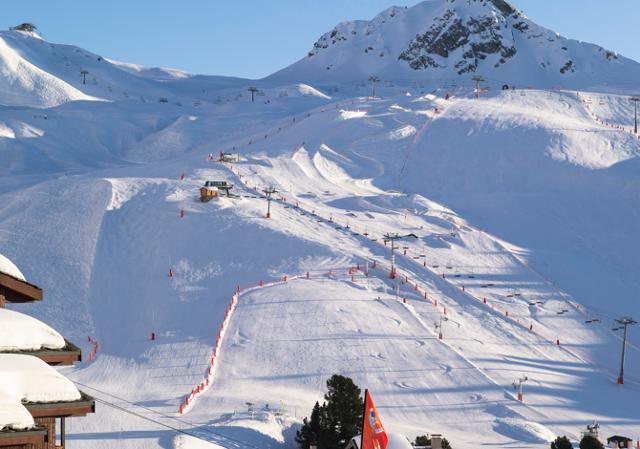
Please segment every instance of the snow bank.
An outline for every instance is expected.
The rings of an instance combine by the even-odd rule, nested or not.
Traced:
[[[386,449],[413,449],[413,447],[409,441],[406,436],[398,433],[387,432],[388,440],[388,444]],[[353,438],[359,446],[360,443],[361,435],[358,435]]]
[[[512,438],[518,441],[524,441],[532,443],[547,443],[553,441],[556,437],[554,433],[546,427],[541,424],[516,418],[500,418],[496,419],[494,428],[497,432]]]
[[[313,87],[306,84],[298,84],[297,87],[298,92],[304,95],[314,96],[329,100],[332,97],[330,97]]]
[[[176,449],[225,449],[224,447],[219,445],[201,440],[197,438],[186,435],[180,435],[174,439],[173,446]]]
[[[340,117],[342,120],[346,120],[365,117],[367,115],[367,111],[353,110],[341,110],[340,113]]]
[[[409,137],[415,134],[417,130],[414,126],[410,125],[406,125],[406,126],[398,128],[390,132],[389,133],[389,140],[401,140]]]
[[[65,347],[65,342],[62,336],[53,329],[44,323],[30,316],[15,311],[4,309],[0,309],[0,351],[12,351],[50,349],[61,349]]]
[[[53,368],[40,359],[34,356],[17,354],[0,354],[0,391],[17,402],[56,402],[73,401],[81,399],[81,394],[71,381],[59,373]]]
[[[388,432],[388,442],[387,449],[412,449],[412,446],[408,440],[404,435],[398,433],[394,433]]]
[[[25,277],[15,264],[10,260],[1,254],[0,255],[0,271],[22,280],[26,281]]]

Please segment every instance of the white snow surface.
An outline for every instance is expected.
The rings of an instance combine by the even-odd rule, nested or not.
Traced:
[[[202,440],[191,436],[185,435],[181,435],[175,438],[173,447],[176,449],[225,449],[224,447],[219,445]]]
[[[35,315],[90,352],[89,336],[100,343],[96,360],[63,371],[89,393],[138,415],[101,405],[95,415],[69,422],[69,448],[155,449],[202,444],[158,424],[174,426],[227,449],[294,449],[295,431],[324,393],[327,377],[341,372],[372,392],[387,431],[408,436],[440,432],[458,449],[497,444],[505,448],[543,448],[555,434],[577,439],[586,425],[598,418],[604,434],[635,434],[640,425],[635,405],[640,401],[640,342],[637,329],[630,328],[625,385],[616,385],[621,339],[611,328],[620,315],[639,316],[640,241],[634,237],[640,225],[640,140],[631,133],[631,107],[619,91],[637,89],[636,62],[606,57],[603,51],[555,36],[528,23],[539,36],[518,47],[518,58],[553,62],[549,78],[518,60],[503,64],[493,79],[538,88],[483,92],[477,100],[468,76],[432,76],[434,86],[411,80],[390,61],[373,98],[359,58],[345,51],[344,76],[302,64],[271,78],[256,81],[175,73],[112,62],[87,51],[8,32],[1,38],[27,62],[87,95],[110,101],[80,101],[47,77],[48,98],[27,87],[0,89],[0,107],[0,245],[48,294],[45,302],[15,308]],[[406,10],[390,8],[371,23],[349,24],[361,39],[399,40],[394,23],[404,24],[412,39],[444,3],[434,0]],[[243,289],[220,345],[213,382],[184,416],[177,408],[205,376],[230,297],[239,285]],[[200,203],[198,189],[207,179],[232,182],[234,196]],[[416,234],[398,243],[399,286],[389,278],[390,248],[381,241],[384,233]],[[564,44],[580,70],[556,80]],[[466,18],[496,2],[454,2],[457,13]],[[517,402],[512,382],[526,374],[525,403]],[[265,219],[266,200],[255,191],[275,187],[270,219]],[[232,165],[213,162],[221,151],[239,154]],[[598,84],[605,68],[611,75],[608,87],[585,89]],[[19,402],[22,385],[12,384],[11,397]],[[379,265],[364,277],[366,259]],[[81,66],[89,71],[86,85],[78,78]],[[335,50],[328,47],[309,59],[316,60]],[[252,104],[249,86],[260,89]],[[360,30],[376,25],[364,39]]]
[[[0,351],[32,351],[44,349],[60,349],[65,347],[65,342],[63,337],[59,333],[43,322],[26,314],[6,309],[0,309]]]
[[[5,255],[0,254],[0,272],[3,272],[21,280],[25,281],[25,277],[19,269],[11,260],[4,256]]]

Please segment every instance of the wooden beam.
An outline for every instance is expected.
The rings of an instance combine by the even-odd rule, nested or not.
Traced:
[[[7,274],[3,272],[0,272],[0,295],[5,296],[5,302],[12,303],[20,303],[37,301],[41,301],[43,298],[43,291],[40,287]]]
[[[67,402],[43,403],[25,403],[23,404],[34,418],[45,418],[78,417],[85,416],[90,413],[95,413],[95,401],[92,397],[82,392],[82,400]]]
[[[37,430],[17,431],[0,431],[0,447],[2,447],[32,445],[39,447],[43,446],[47,436],[47,431],[44,429],[35,429]]]
[[[80,349],[72,343],[66,340],[65,339],[66,344],[64,348],[58,350],[54,349],[44,349],[32,351],[0,351],[0,353],[6,353],[32,355],[39,358],[48,364],[54,366],[66,366],[73,365],[74,363],[82,361],[82,353]]]

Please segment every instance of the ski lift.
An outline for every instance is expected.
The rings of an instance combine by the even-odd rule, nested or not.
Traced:
[[[601,322],[601,320],[597,318],[595,318],[586,320],[585,319],[585,323],[589,324],[599,322]]]

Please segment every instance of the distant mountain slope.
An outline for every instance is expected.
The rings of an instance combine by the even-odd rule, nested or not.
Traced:
[[[439,82],[480,75],[493,85],[509,84],[524,87],[545,87],[556,86],[582,88],[597,86],[627,87],[636,83],[640,72],[640,64],[595,45],[568,39],[531,21],[504,0],[427,0],[413,7],[392,7],[382,12],[370,21],[354,21],[341,23],[318,40],[305,58],[272,75],[271,79],[303,80],[316,83],[353,82],[365,80],[372,74],[386,80],[403,81]]]
[[[246,84],[248,80],[226,77],[193,75],[178,70],[154,68],[114,61],[73,45],[57,44],[46,41],[34,33],[11,30],[0,32],[0,105],[45,108],[54,107],[71,101],[90,100],[157,102],[165,99],[170,102],[201,101],[209,94],[211,100],[215,99],[215,92],[239,85]]]

